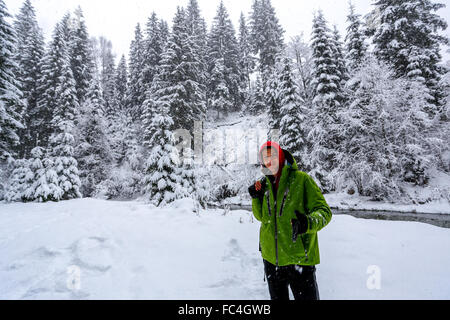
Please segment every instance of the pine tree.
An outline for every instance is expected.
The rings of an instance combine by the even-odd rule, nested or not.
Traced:
[[[114,83],[115,83],[114,88],[114,99],[116,107],[114,108],[116,111],[124,111],[126,107],[127,100],[128,82],[128,73],[126,61],[124,54],[122,56],[117,67],[116,72]]]
[[[61,199],[65,200],[83,197],[80,191],[81,183],[79,176],[78,164],[74,156],[74,137],[70,132],[74,130],[73,123],[70,121],[60,121],[58,128],[58,132],[53,134],[50,138],[51,158],[53,162],[53,166],[58,178],[58,185],[63,191]]]
[[[277,55],[284,50],[284,40],[283,36],[284,32],[277,18],[273,7],[270,0],[254,0],[250,17],[251,41],[254,54],[259,54],[259,67],[263,77],[263,83],[266,83],[264,70],[275,66]]]
[[[333,32],[332,42],[334,53],[333,55],[336,62],[337,68],[338,73],[339,71],[340,78],[340,82],[341,86],[344,86],[346,82],[349,78],[347,66],[347,63],[344,56],[343,44],[340,40],[341,37],[337,28],[337,25],[334,25]]]
[[[433,140],[437,140],[431,130],[434,126],[428,116],[428,112],[433,108],[428,92],[429,90],[423,82],[412,79],[401,79],[401,87],[403,91],[401,95],[402,99],[399,102],[399,108],[395,122],[397,123],[395,141],[399,144],[398,149],[398,163],[401,168],[400,176],[403,181],[410,182],[422,186],[427,184],[430,177],[429,170],[436,161],[433,154],[429,148],[428,137],[433,137]]]
[[[314,94],[312,116],[313,121],[309,129],[308,140],[312,142],[311,157],[311,170],[310,174],[315,178],[318,184],[324,191],[328,191],[333,187],[329,179],[329,174],[335,165],[335,160],[340,140],[338,126],[339,121],[337,115],[338,112],[341,107],[342,95],[340,81],[340,73],[337,65],[332,42],[332,36],[321,11],[315,15],[313,22],[312,44],[314,67],[314,77],[313,82],[314,90]]]
[[[76,94],[75,82],[70,65],[69,46],[65,39],[65,32],[68,27],[65,18],[56,26],[54,34],[53,45],[58,52],[49,53],[55,55],[53,60],[56,64],[50,72],[54,77],[54,86],[48,89],[53,94],[54,106],[50,123],[52,131],[49,141],[50,151],[58,179],[58,185],[63,191],[62,199],[66,200],[74,198],[81,197],[80,189],[80,182],[78,174],[77,162],[73,156],[74,154],[74,123],[79,111],[79,105]]]
[[[82,112],[80,116],[78,129],[80,133],[81,139],[77,142],[77,146],[75,152],[79,170],[79,174],[81,182],[81,191],[83,196],[87,197],[95,195],[96,187],[106,178],[113,161],[109,138],[106,136],[106,122],[104,118],[103,109],[104,102],[101,95],[100,86],[97,80],[91,80],[91,84],[88,92],[87,99],[82,105]]]
[[[266,109],[266,103],[264,97],[264,93],[261,78],[259,74],[257,74],[257,76],[254,90],[252,93],[248,110],[249,113],[253,115],[257,115],[265,111]]]
[[[21,90],[21,84],[16,79],[14,75],[14,71],[20,68],[14,60],[16,45],[16,35],[13,28],[10,25],[7,20],[10,16],[3,0],[0,0],[0,49],[1,53],[0,58],[0,163],[6,161],[11,157],[16,157],[20,144],[20,139],[18,135],[19,131],[24,128],[22,115],[26,106],[23,100],[23,94]]]
[[[438,106],[443,104],[443,93],[438,85],[440,79],[444,72],[443,68],[439,65],[441,61],[440,46],[448,44],[448,39],[439,33],[439,29],[443,31],[448,27],[446,21],[434,12],[446,6],[439,3],[433,3],[429,0],[408,0],[404,1],[386,0],[377,0],[374,4],[375,8],[380,14],[376,30],[372,30],[375,56],[392,66],[397,77],[407,76],[423,78],[433,97],[433,103]],[[438,114],[438,108],[434,109],[432,116]]]
[[[72,33],[73,39],[69,45],[70,49],[71,66],[74,79],[76,84],[77,96],[79,103],[83,103],[87,97],[87,93],[93,76],[94,67],[92,59],[92,53],[90,52],[89,37],[83,14],[80,6],[79,5],[75,11],[75,16],[72,23],[73,27]]]
[[[269,123],[269,127],[268,138],[272,140],[277,140],[276,134],[276,130],[280,130],[280,124],[281,118],[280,107],[281,109],[280,99],[279,95],[280,91],[278,74],[279,64],[278,64],[273,67],[265,72],[261,78],[265,79],[264,99],[268,107]]]
[[[189,36],[187,32],[186,23],[186,16],[184,8],[178,7],[177,12],[174,18],[171,35],[168,42],[167,49],[163,54],[161,65],[162,72],[161,78],[166,86],[161,89],[165,91],[164,95],[170,97],[170,112],[177,129],[186,129],[192,134],[195,120],[200,120],[205,119],[206,115],[205,97],[205,89],[202,84],[204,75],[200,71],[201,60],[195,53],[199,51],[196,48],[195,38]]]
[[[168,25],[166,21],[161,19],[159,23],[159,26],[160,38],[162,42],[162,51],[163,53],[166,49],[169,36],[169,29]]]
[[[100,80],[103,98],[105,102],[104,110],[105,112],[105,116],[109,118],[113,114],[117,111],[117,103],[115,100],[115,77],[116,73],[115,66],[115,59],[114,55],[112,51],[112,45],[111,41],[103,37],[100,37]]]
[[[161,94],[161,81],[161,77],[159,73],[157,73],[151,86],[146,93],[146,98],[143,105],[143,114],[141,118],[142,123],[143,127],[143,143],[147,151],[151,150],[153,146],[150,144],[154,141],[153,138],[156,129],[153,125],[153,119],[156,113],[156,107],[158,98],[157,94]]]
[[[194,38],[187,33],[186,20],[186,11],[179,6],[173,22],[173,29],[163,56],[160,69],[147,96],[143,121],[145,128],[146,145],[150,148],[143,182],[147,186],[147,194],[158,204],[167,203],[176,199],[189,196],[195,192],[195,184],[194,167],[191,158],[180,160],[177,155],[180,151],[175,148],[174,131],[180,129],[187,130],[192,136],[194,120],[204,117],[205,113],[202,92],[202,76],[197,68],[201,63],[199,59],[194,53],[199,51]],[[186,145],[185,151],[192,150],[190,145]]]
[[[239,84],[240,74],[238,56],[238,44],[235,36],[235,32],[227,11],[221,0],[216,13],[208,40],[208,71],[210,75],[210,79],[208,89],[208,96],[212,96],[210,104],[212,108],[218,112],[223,111],[226,113],[230,111],[235,111],[237,106],[242,103],[240,95]]]
[[[158,66],[159,66],[164,45],[164,39],[162,39],[162,35],[160,29],[161,25],[155,13],[153,12],[147,23],[146,38],[143,40],[144,44],[144,49],[143,58],[144,60],[143,73],[142,77],[145,84],[145,91],[149,88],[157,71]]]
[[[143,102],[145,98],[145,88],[143,79],[144,57],[144,43],[143,36],[141,31],[140,24],[137,24],[135,31],[135,37],[130,46],[129,63],[129,83],[128,90],[129,88],[128,97],[128,106],[127,108],[133,120],[139,118],[141,114],[141,107]]]
[[[69,58],[67,44],[64,38],[63,31],[60,25],[64,22],[60,21],[54,28],[52,40],[48,46],[41,63],[42,76],[39,80],[39,91],[42,93],[38,102],[38,109],[36,113],[38,121],[36,124],[38,141],[37,139],[37,145],[45,147],[49,146],[49,138],[52,133],[53,128],[50,124],[53,117],[53,113],[59,106],[59,98],[58,93],[61,92],[62,78],[67,75],[63,73],[62,66],[67,67],[66,63]]]
[[[207,83],[207,79],[206,75],[208,66],[207,65],[208,42],[207,26],[205,20],[202,16],[197,0],[189,0],[186,10],[186,19],[185,21],[188,35],[190,36],[193,43],[191,50],[194,50],[193,54],[196,56],[196,60],[197,72],[201,75],[198,80],[203,90],[206,90]],[[206,96],[206,92],[202,92],[202,96],[203,102],[206,104],[204,108],[206,112],[208,102]]]
[[[171,202],[181,195],[179,186],[181,177],[177,175],[176,169],[178,157],[178,152],[175,146],[175,141],[173,133],[174,122],[170,115],[170,100],[163,93],[163,88],[168,85],[157,75],[157,79],[153,82],[152,93],[146,104],[153,103],[153,116],[147,130],[151,132],[149,144],[152,146],[145,165],[145,173],[143,179],[143,185],[145,186],[146,194],[150,200],[156,205],[163,205]]]
[[[23,98],[26,102],[26,109],[23,116],[23,123],[25,127],[19,134],[22,140],[19,157],[29,157],[31,149],[36,146],[39,121],[38,108],[37,103],[40,93],[38,89],[38,81],[41,77],[40,62],[44,53],[44,41],[42,32],[37,23],[35,12],[30,0],[25,0],[14,22],[14,27],[17,37],[17,48],[14,60],[17,61],[19,67],[16,73],[16,77],[22,85]]]
[[[244,14],[241,12],[239,23],[238,50],[239,58],[238,64],[240,72],[240,83],[241,101],[246,101],[250,91],[251,87],[250,75],[253,71],[256,64],[256,60],[251,53],[250,36],[247,24],[245,18]]]
[[[298,93],[298,90],[293,80],[291,61],[287,57],[283,59],[283,65],[284,67],[279,80],[279,92],[281,120],[280,121],[280,142],[284,149],[289,150],[297,161],[301,170],[305,171],[306,167],[302,159],[307,155],[305,147],[306,145],[306,134],[304,124],[306,118],[302,100]]]
[[[347,33],[345,38],[346,48],[346,59],[348,62],[349,71],[354,72],[360,67],[364,60],[366,56],[367,52],[367,45],[365,42],[365,37],[364,32],[362,28],[362,24],[360,20],[360,15],[355,13],[355,8],[353,4],[349,1],[349,8],[350,12],[347,18],[349,24],[347,28]]]
[[[215,64],[214,68],[211,73],[211,82],[215,84],[214,91],[210,94],[212,94],[210,105],[212,110],[217,110],[217,117],[219,120],[221,114],[227,115],[232,109],[233,105],[232,100],[233,100],[227,85],[225,71],[226,73],[226,68],[224,64],[223,58],[215,59]]]

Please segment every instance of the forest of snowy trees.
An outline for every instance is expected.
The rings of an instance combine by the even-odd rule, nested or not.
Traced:
[[[361,16],[349,2],[346,35],[340,35],[337,26],[330,27],[321,11],[315,12],[309,40],[300,35],[287,40],[270,0],[253,0],[251,12],[241,15],[236,30],[223,3],[219,3],[211,27],[207,26],[196,0],[188,0],[186,7],[178,6],[170,26],[153,11],[145,25],[136,25],[128,57],[121,56],[116,65],[111,41],[103,37],[95,38],[89,36],[81,7],[64,15],[54,28],[51,41],[46,44],[30,0],[25,0],[19,13],[12,18],[4,2],[0,0],[0,201],[56,201],[75,198],[104,196],[108,199],[130,199],[144,197],[156,205],[162,205],[182,197],[194,197],[202,203],[217,200],[227,191],[231,195],[246,191],[247,182],[241,174],[233,177],[240,182],[229,183],[232,177],[213,173],[213,168],[189,161],[177,161],[175,130],[183,128],[193,135],[195,121],[214,122],[234,113],[245,115],[267,114],[270,130],[279,129],[281,145],[293,153],[301,170],[308,172],[325,192],[344,191],[383,200],[416,202],[405,193],[405,186],[427,186],[432,172],[450,172],[450,128],[449,121],[450,89],[450,65],[442,60],[440,48],[448,45],[448,39],[439,33],[448,27],[437,11],[445,6],[428,0],[375,0],[372,11]],[[435,197],[450,200],[449,190],[437,190]]]

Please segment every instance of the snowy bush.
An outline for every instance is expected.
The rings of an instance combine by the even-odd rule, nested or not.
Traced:
[[[26,159],[16,159],[12,164],[13,168],[5,189],[5,200],[9,202],[16,201],[24,201],[28,200],[24,197],[24,191],[28,188],[29,182],[33,178],[33,174],[30,168],[30,162]]]
[[[14,168],[14,166],[15,160],[12,158],[8,158],[7,161],[2,162],[1,160],[0,163],[0,201],[5,200],[7,189],[10,184],[10,180],[11,174]]]
[[[113,168],[109,173],[108,177],[96,186],[93,192],[93,196],[96,197],[108,199],[115,199],[130,200],[135,198],[138,196],[143,194],[143,187],[141,184],[142,174],[134,170],[128,163],[124,163],[122,166]]]
[[[36,147],[31,150],[32,159],[30,159],[30,169],[32,176],[26,189],[24,192],[24,198],[29,201],[37,200],[38,202],[55,201],[60,200],[63,194],[63,190],[59,187],[57,173],[53,168],[54,164],[51,158],[44,156],[44,149],[40,147]]]

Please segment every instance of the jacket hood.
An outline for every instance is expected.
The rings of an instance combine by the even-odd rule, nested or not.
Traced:
[[[262,145],[259,152],[258,157],[259,162],[261,166],[261,170],[264,175],[268,175],[267,172],[268,169],[264,166],[262,159],[262,151],[268,147],[275,148],[278,152],[280,167],[278,173],[278,178],[280,178],[282,171],[285,166],[288,166],[290,170],[294,170],[294,171],[298,170],[298,166],[296,160],[288,150],[281,148],[279,144],[272,141],[268,141]]]
[[[298,170],[298,166],[296,161],[295,159],[289,151],[285,149],[282,149],[283,152],[285,157],[285,161],[284,166],[286,166],[286,165],[295,170]]]

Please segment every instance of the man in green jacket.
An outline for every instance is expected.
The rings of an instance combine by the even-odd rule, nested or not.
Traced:
[[[260,233],[260,249],[262,256],[271,299],[289,299],[288,285],[291,289],[295,300],[319,300],[319,294],[315,274],[315,265],[320,263],[317,232],[327,225],[331,219],[332,215],[331,211],[315,181],[306,173],[299,170],[296,161],[289,151],[281,148],[276,142],[268,141],[261,147],[258,157],[265,177],[250,186],[249,191],[252,198],[252,210],[255,218],[261,222]]]

